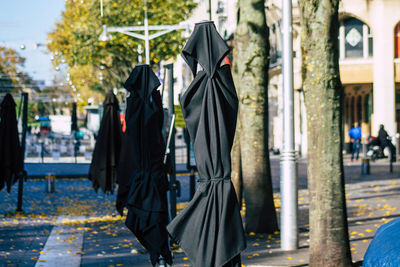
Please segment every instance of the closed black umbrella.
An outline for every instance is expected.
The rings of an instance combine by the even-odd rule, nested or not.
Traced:
[[[139,65],[134,68],[124,86],[130,93],[127,103],[126,115],[125,119],[127,127],[123,137],[118,179],[119,186],[117,200],[117,209],[121,214],[125,205],[128,209],[126,223],[127,227],[132,231],[143,246],[149,251],[152,264],[155,265],[161,255],[168,264],[172,264],[172,259],[168,244],[168,235],[166,228],[168,221],[168,211],[167,198],[168,182],[163,161],[165,150],[164,140],[161,132],[163,125],[163,111],[160,93],[156,89],[161,83],[148,65]]]
[[[194,31],[181,54],[193,72],[194,80],[181,98],[181,103],[183,114],[189,134],[193,144],[196,161],[200,177],[200,184],[192,200],[186,207],[167,227],[168,231],[174,240],[178,242],[195,267],[240,266],[240,252],[246,248],[246,242],[239,207],[234,188],[230,179],[231,171],[231,161],[230,154],[235,131],[238,107],[238,101],[229,65],[220,66],[221,61],[229,53],[229,49],[217,31],[213,22],[203,22],[195,25]],[[198,63],[202,67],[202,71],[197,72]]]
[[[7,94],[4,98],[1,104],[0,109],[0,190],[7,185],[7,191],[10,192],[11,186],[17,181],[18,175],[23,169],[23,159],[20,146],[19,139],[16,116],[15,103],[13,98],[11,94]]]
[[[119,105],[118,100],[111,90],[107,92],[103,106],[103,115],[96,143],[93,153],[92,160],[89,172],[89,179],[92,180],[94,189],[97,191],[100,186],[104,193],[109,192],[113,193],[117,178],[117,167],[118,165],[121,147],[122,132],[120,120]]]
[[[72,106],[71,123],[71,131],[76,131],[78,130],[77,119],[77,107],[75,101]]]

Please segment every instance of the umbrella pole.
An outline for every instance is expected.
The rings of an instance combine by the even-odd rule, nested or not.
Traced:
[[[190,200],[192,200],[195,193],[195,168],[191,167],[193,168],[190,168]]]
[[[163,80],[161,93],[161,97],[162,103],[164,103],[163,100],[165,98],[163,98],[165,86],[166,72],[166,67],[164,67],[163,76]]]
[[[22,173],[19,174],[18,196],[18,200],[16,212],[22,212],[22,206],[23,186],[23,178],[24,180],[26,174],[24,169],[25,149],[26,140],[27,122],[27,118],[28,98],[28,93],[22,93],[23,99],[23,105],[22,124],[23,128],[22,131],[21,150],[23,162],[22,168],[23,167]]]
[[[170,138],[169,151],[172,171],[170,175],[170,190],[169,194],[170,208],[171,219],[175,218],[177,212],[176,207],[176,176],[175,153],[175,128],[173,124],[171,128],[172,130],[169,134]],[[164,67],[168,68],[168,110],[171,123],[175,114],[174,107],[174,99],[173,76],[173,64],[169,64]]]

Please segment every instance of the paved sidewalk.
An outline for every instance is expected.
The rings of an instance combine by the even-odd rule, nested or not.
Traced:
[[[116,195],[105,195],[101,192],[95,193],[89,180],[64,179],[56,182],[56,193],[46,193],[43,179],[25,182],[23,207],[25,215],[15,215],[17,195],[17,185],[14,185],[10,194],[4,191],[0,192],[0,266],[53,266],[50,261],[54,255],[72,257],[81,261],[67,261],[64,266],[151,266],[148,257],[132,234],[124,225],[124,219],[117,215],[114,206]],[[400,165],[395,163],[393,173],[389,173],[388,161],[383,160],[371,164],[371,175],[361,176],[361,163],[351,163],[345,157],[346,193],[348,204],[349,229],[353,261],[361,263],[364,254],[377,228],[384,223],[400,215]],[[269,235],[248,235],[248,247],[242,255],[242,261],[245,266],[308,266],[308,197],[305,160],[299,160],[299,211],[300,249],[288,253],[280,250],[279,232]],[[278,212],[280,206],[279,183],[279,158],[272,157],[272,169],[275,201]],[[190,262],[179,248],[175,248],[174,266],[190,266]],[[181,209],[188,200],[188,176],[179,176],[183,187],[179,207]]]

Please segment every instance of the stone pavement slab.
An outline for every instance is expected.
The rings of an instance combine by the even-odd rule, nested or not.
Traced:
[[[79,267],[81,262],[83,235],[84,228],[76,228],[64,222],[72,221],[82,221],[86,218],[83,216],[69,217],[61,214],[57,219],[44,247],[41,251],[39,259],[36,263],[35,267],[47,267],[67,265],[73,267]]]
[[[71,239],[66,238],[64,252],[68,254],[70,244],[81,243],[81,251],[73,252],[80,257],[80,266],[150,266],[149,257],[130,231],[124,226],[124,218],[116,214],[115,207],[115,195],[109,195],[94,192],[88,180],[65,179],[56,181],[56,193],[45,193],[43,180],[27,181],[25,185],[23,207],[25,214],[16,215],[14,211],[16,206],[17,186],[13,186],[11,194],[0,192],[1,203],[0,208],[0,266],[34,266],[46,263],[47,259],[41,257],[49,252],[45,245],[51,239],[51,233],[66,233]],[[350,242],[353,261],[360,263],[371,239],[379,226],[400,215],[400,166],[395,164],[394,173],[389,173],[388,165],[383,161],[371,164],[371,175],[362,176],[360,164],[345,161],[346,192],[349,222]],[[269,235],[249,234],[247,248],[242,254],[242,263],[246,266],[308,266],[308,208],[309,210],[306,172],[306,161],[300,159],[299,166],[299,235],[299,250],[287,252],[280,251],[279,232]],[[279,177],[279,159],[272,158],[272,167],[274,198],[278,214],[280,210]],[[179,248],[174,248],[174,266],[190,266],[190,262]],[[178,176],[183,186],[182,195],[178,200],[180,210],[188,199],[188,176]],[[77,216],[85,216],[85,219],[73,220]],[[56,230],[61,227],[69,230]]]

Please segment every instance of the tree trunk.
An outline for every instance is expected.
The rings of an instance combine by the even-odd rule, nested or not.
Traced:
[[[342,150],[343,138],[341,133],[342,121],[342,112],[343,90],[340,80],[339,70],[338,31],[338,8],[339,0],[300,0],[299,3],[302,11],[301,28],[303,86],[307,114],[308,140],[308,186],[310,194],[310,266],[322,266],[326,267],[335,266],[352,266],[349,244],[345,196]]]
[[[243,185],[246,208],[245,223],[247,232],[270,233],[278,229],[276,212],[274,204],[268,146],[268,93],[269,35],[265,13],[264,0],[238,0],[238,23],[235,35],[237,50],[237,57],[238,77],[240,121],[241,125],[240,132],[240,148],[243,179]]]
[[[241,163],[240,142],[240,129],[241,125],[240,120],[240,110],[239,110],[234,141],[231,153],[232,169],[231,175],[231,179],[235,189],[240,209],[242,209],[243,199],[243,180]],[[235,60],[237,54],[237,50],[236,43],[234,40],[233,45],[233,52],[232,73],[233,79],[235,84],[238,85],[238,75],[237,60]],[[238,96],[240,95],[238,86],[236,86],[236,91]]]
[[[240,209],[242,208],[242,204],[243,198],[242,200],[243,190],[243,185],[241,165],[240,141],[240,120],[238,120],[234,141],[231,153],[232,167],[231,175],[231,179],[235,189]]]

